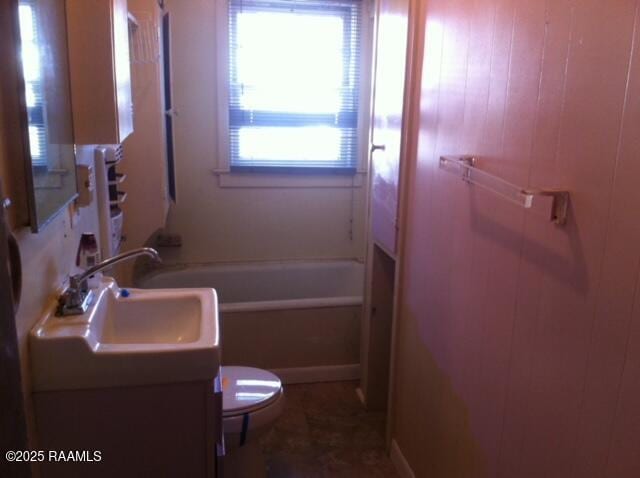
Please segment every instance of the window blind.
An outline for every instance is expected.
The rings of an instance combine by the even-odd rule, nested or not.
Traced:
[[[39,46],[39,33],[36,18],[36,7],[33,0],[19,0],[19,15],[21,46],[22,65],[25,85],[26,102],[29,121],[29,146],[33,166],[47,166],[47,135],[45,114],[43,76],[41,62],[41,54]]]
[[[361,48],[361,0],[229,0],[229,116],[230,162],[232,168],[285,168],[336,169],[355,172],[358,162],[358,124]]]

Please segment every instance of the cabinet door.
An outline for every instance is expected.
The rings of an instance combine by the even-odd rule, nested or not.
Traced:
[[[395,256],[397,239],[398,193],[401,152],[403,112],[406,70],[409,0],[381,0],[378,5],[378,19],[375,52],[374,95],[373,107],[371,161],[372,173],[372,228],[373,240],[387,252]]]
[[[74,122],[75,144],[120,144],[133,132],[133,116],[129,54],[128,8],[126,0],[67,0],[66,4],[72,102]]]

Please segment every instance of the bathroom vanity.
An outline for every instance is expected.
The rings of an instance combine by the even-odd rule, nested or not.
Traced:
[[[76,452],[70,461],[44,460],[40,465],[43,477],[72,476],[177,476],[210,477],[218,476],[222,449],[222,396],[220,384],[220,340],[217,297],[214,289],[121,290],[112,279],[104,279],[94,293],[93,303],[85,314],[59,317],[51,310],[36,324],[30,335],[32,365],[33,395],[39,450],[70,451]]]

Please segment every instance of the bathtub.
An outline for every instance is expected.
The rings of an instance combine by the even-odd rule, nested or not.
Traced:
[[[315,261],[307,262],[250,263],[215,265],[171,266],[150,273],[135,282],[141,288],[160,288],[211,287],[216,289],[220,302],[220,318],[222,326],[222,355],[224,364],[253,366],[273,370],[287,383],[357,379],[359,374],[360,321],[363,299],[364,265],[355,261]]]

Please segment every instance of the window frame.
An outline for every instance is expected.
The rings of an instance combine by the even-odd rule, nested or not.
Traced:
[[[370,124],[371,61],[372,51],[373,12],[371,0],[361,0],[362,14],[360,63],[361,79],[358,93],[359,97],[357,116],[357,152],[355,168],[329,167],[306,167],[258,166],[252,167],[231,165],[230,156],[230,136],[229,113],[230,92],[229,75],[229,0],[217,2],[216,16],[217,34],[216,40],[217,92],[217,126],[215,131],[218,145],[214,172],[218,177],[220,187],[363,187],[368,168],[368,147]]]
[[[32,139],[31,132],[28,133],[29,143],[29,148],[31,152],[31,159],[32,167],[38,171],[46,172],[50,169],[49,158],[49,148],[46,103],[46,92],[44,86],[44,73],[41,69],[38,81],[27,81],[24,70],[21,73],[24,77],[25,95],[29,84],[40,93],[40,103],[33,106],[29,106],[25,103],[28,120],[28,127],[38,129],[42,140],[38,141],[40,150],[40,154],[36,156],[32,150],[31,145]],[[18,8],[23,6],[29,8],[33,23],[33,33],[36,43],[41,34],[38,28],[36,15],[38,15],[37,7],[34,0],[18,0]],[[24,42],[22,38],[20,41],[21,48],[24,48]],[[23,59],[20,66],[24,69]],[[41,52],[38,48],[38,54],[42,56]]]

